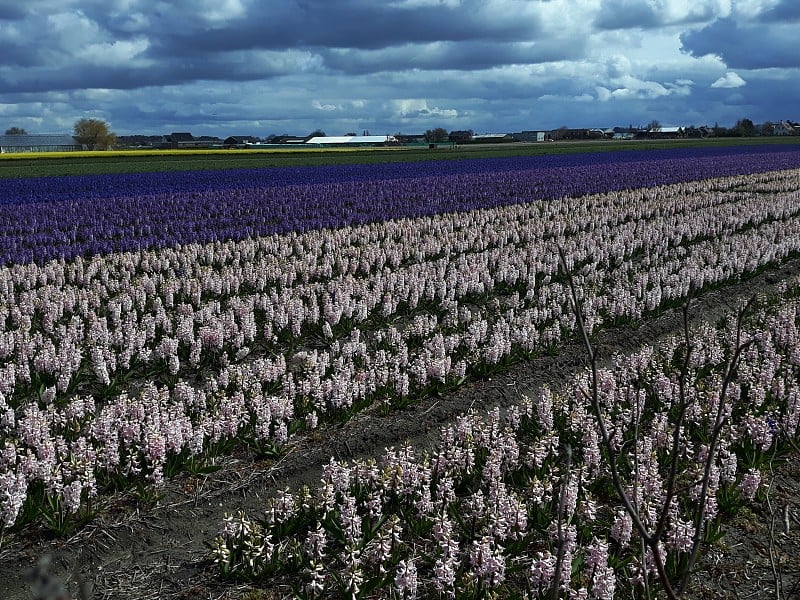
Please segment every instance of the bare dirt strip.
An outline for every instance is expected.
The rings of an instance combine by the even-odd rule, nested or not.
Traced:
[[[32,599],[31,580],[53,584],[63,582],[70,592],[65,598],[79,598],[80,587],[94,599],[167,599],[240,598],[251,586],[219,581],[204,544],[213,538],[224,515],[240,510],[255,516],[264,506],[264,499],[281,488],[315,484],[320,478],[322,465],[330,460],[380,456],[385,448],[409,442],[419,449],[435,447],[441,427],[467,411],[508,405],[546,385],[556,388],[587,364],[582,346],[576,342],[564,344],[558,353],[515,364],[504,373],[470,383],[443,397],[425,399],[406,410],[383,416],[376,410],[367,410],[344,424],[326,425],[309,435],[293,439],[284,455],[276,461],[257,461],[247,456],[232,456],[221,461],[221,469],[207,476],[178,477],[167,482],[157,505],[145,505],[130,495],[105,498],[96,518],[67,539],[58,539],[34,527],[6,535],[0,546],[0,599]],[[726,537],[707,553],[694,580],[691,598],[800,598],[800,457],[777,467],[768,501],[746,508],[727,528]],[[714,322],[755,293],[769,293],[778,282],[800,274],[800,258],[751,278],[704,294],[693,301],[689,312],[694,323],[704,320]],[[602,356],[630,352],[682,330],[681,310],[675,309],[633,327],[609,329],[599,334],[597,344]],[[776,580],[781,587],[784,596],[776,595]],[[264,598],[282,596],[265,590]]]

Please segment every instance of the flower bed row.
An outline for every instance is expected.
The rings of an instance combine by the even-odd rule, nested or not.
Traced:
[[[381,459],[328,463],[318,486],[278,492],[261,513],[227,515],[210,549],[223,577],[267,582],[269,589],[302,598],[365,597],[428,598],[551,598],[554,585],[564,598],[650,597],[659,580],[653,553],[645,549],[630,516],[613,491],[608,453],[602,447],[598,423],[591,405],[592,375],[586,371],[561,390],[545,390],[502,413],[469,413],[443,429],[438,447],[422,454],[407,446],[388,449]],[[721,326],[704,325],[690,334],[692,348],[683,371],[687,348],[681,336],[642,349],[630,356],[615,356],[598,374],[596,387],[623,486],[647,529],[655,532],[666,502],[668,518],[658,545],[668,577],[677,577],[689,558],[697,525],[704,545],[718,539],[721,522],[760,491],[763,470],[788,439],[797,439],[800,422],[800,305],[797,279],[772,298],[762,298],[761,309],[740,333],[733,318]],[[747,345],[733,379],[725,381],[734,349]],[[714,447],[709,443],[720,414],[726,418]],[[669,472],[677,468],[677,494],[669,494]],[[703,522],[696,523],[696,503],[706,499]],[[708,477],[703,469],[712,447],[714,452]],[[559,554],[564,568],[556,570]]]
[[[47,260],[229,240],[414,217],[653,186],[724,176],[800,168],[800,150],[796,147],[747,146],[732,148],[687,148],[662,151],[597,153],[556,156],[392,164],[374,166],[230,171],[0,180],[0,264],[43,263]]]
[[[404,406],[427,394],[442,392],[515,359],[554,348],[575,330],[565,282],[559,271],[556,246],[564,247],[568,267],[582,290],[589,329],[639,318],[682,301],[691,290],[721,285],[796,255],[800,251],[799,170],[741,176],[325,230],[47,262],[0,268],[0,516],[5,525],[77,512],[101,490],[145,481],[157,483],[189,461],[203,461],[237,442],[264,454],[277,453],[293,432],[316,427],[319,421],[344,418],[367,405]]]

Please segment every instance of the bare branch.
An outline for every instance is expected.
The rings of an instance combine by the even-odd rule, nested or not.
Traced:
[[[675,593],[669,580],[658,545],[659,538],[650,533],[644,524],[637,509],[633,505],[629,496],[623,487],[617,464],[617,455],[610,437],[603,415],[598,393],[598,371],[597,362],[598,354],[591,344],[582,314],[582,307],[575,288],[574,281],[567,267],[566,257],[562,247],[558,246],[560,265],[563,269],[569,285],[572,304],[578,328],[583,340],[590,363],[591,377],[591,392],[589,396],[591,405],[600,430],[602,442],[609,459],[609,466],[615,491],[619,499],[630,516],[644,543],[651,551],[660,582],[669,600],[677,600],[681,597]],[[671,460],[677,460],[677,456],[673,456]]]
[[[565,538],[563,530],[563,521],[567,490],[570,484],[571,476],[572,454],[571,446],[568,443],[565,447],[566,470],[562,482],[558,507],[557,524],[558,548],[554,577],[551,592],[552,600],[558,600],[559,594],[560,582],[562,575],[565,550]]]
[[[744,317],[756,299],[753,295],[742,309],[737,312],[736,339],[733,353],[727,365],[725,376],[722,383],[715,421],[712,431],[704,467],[701,492],[697,501],[697,511],[695,515],[694,526],[695,528],[692,549],[678,589],[681,595],[686,591],[691,572],[698,558],[702,539],[702,529],[706,512],[706,501],[710,480],[710,473],[716,459],[717,445],[722,431],[727,421],[725,413],[725,402],[728,388],[734,379],[742,353],[752,344],[752,340],[742,343],[742,336]]]
[[[693,349],[690,336],[688,312],[691,299],[690,297],[684,304],[682,308],[685,353],[679,376],[679,412],[673,430],[670,469],[667,482],[666,498],[653,536],[659,540],[666,529],[669,515],[669,509],[676,492],[676,483],[680,437],[680,433],[688,404],[686,389],[691,353]]]

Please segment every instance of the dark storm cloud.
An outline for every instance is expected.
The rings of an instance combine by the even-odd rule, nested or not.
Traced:
[[[798,33],[796,25],[790,24],[739,23],[732,18],[717,19],[707,26],[697,30],[689,31],[681,35],[682,50],[694,56],[718,55],[729,68],[744,69],[787,68],[800,67],[800,52],[798,52]]]
[[[81,114],[109,119],[117,132],[188,130],[202,134],[308,133],[319,127],[333,134],[366,129],[383,133],[423,131],[430,127],[495,131],[561,126],[606,126],[646,123],[654,118],[666,124],[732,122],[745,116],[757,121],[779,113],[789,119],[800,94],[795,39],[800,2],[787,0],[745,17],[743,7],[716,0],[211,0],[0,0],[0,114],[31,131],[63,131]]]
[[[535,39],[540,26],[534,15],[520,20],[507,11],[490,11],[482,0],[468,0],[456,9],[443,3],[410,8],[361,0],[335,2],[316,0],[294,1],[282,0],[244,5],[206,0],[207,5],[140,0],[126,3],[90,1],[61,13],[58,19],[71,21],[65,26],[46,15],[47,1],[33,1],[26,13],[18,9],[22,41],[5,46],[5,66],[27,67],[24,72],[0,72],[0,84],[10,91],[81,88],[87,86],[126,89],[208,79],[238,81],[270,78],[276,75],[325,67],[348,73],[364,73],[400,69],[481,69],[503,64],[576,58],[583,47],[583,42],[545,40],[525,45],[517,43]],[[119,60],[119,65],[96,64],[80,52],[91,44],[134,43],[145,39],[147,47],[134,55],[137,60]],[[37,30],[41,36],[42,22],[59,33],[38,46],[29,43]],[[284,59],[269,52],[286,54]]]
[[[662,3],[655,4],[645,2],[641,0],[606,0],[601,6],[593,21],[595,27],[602,30],[634,29],[632,28],[652,29],[668,25],[683,25],[706,22],[714,17],[716,8],[712,2],[694,2],[683,11],[676,11],[672,13],[667,10],[668,4]]]
[[[637,27],[648,28],[659,25],[657,15],[650,5],[636,0],[614,0],[603,5],[594,20],[594,24],[597,28],[608,30],[633,28]]]
[[[431,70],[446,70],[450,69],[467,71],[487,69],[498,65],[543,63],[561,60],[580,59],[585,54],[585,40],[558,40],[546,39],[541,42],[521,43],[507,43],[474,41],[458,43],[452,42],[438,42],[430,44],[407,45],[372,51],[355,49],[335,49],[324,51],[322,55],[325,66],[347,74],[357,74],[414,69]]]
[[[171,56],[191,53],[241,49],[336,48],[376,49],[405,44],[439,41],[490,40],[510,42],[528,39],[537,32],[537,23],[531,19],[518,20],[502,14],[491,15],[481,8],[485,3],[470,0],[462,7],[454,8],[444,4],[407,9],[381,2],[365,1],[332,2],[328,0],[311,0],[300,2],[276,1],[251,5],[246,15],[217,23],[195,19],[187,21],[185,15],[172,10],[165,11],[153,21],[153,30],[165,34],[154,39],[153,56]]]
[[[255,61],[245,56],[233,57],[222,55],[214,55],[201,60],[179,60],[169,63],[163,63],[131,70],[123,65],[86,67],[79,65],[72,65],[61,68],[39,68],[21,73],[16,70],[7,73],[0,71],[0,87],[6,92],[40,92],[56,90],[75,90],[96,88],[126,90],[175,84],[200,80],[212,80],[234,82],[257,80],[268,80],[295,70],[291,61],[276,61],[275,65],[266,61]]]
[[[7,21],[17,20],[23,18],[26,13],[21,3],[2,2],[0,5],[0,20],[9,20]]]
[[[0,65],[7,67],[29,68],[42,64],[41,57],[29,47],[17,42],[11,42],[7,40],[0,40]]]
[[[776,5],[759,16],[759,21],[764,22],[775,22],[779,23],[796,22],[800,21],[800,3],[796,0],[784,0]]]

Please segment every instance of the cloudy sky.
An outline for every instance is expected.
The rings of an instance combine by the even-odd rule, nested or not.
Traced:
[[[470,129],[480,133],[575,127],[643,125],[656,118],[662,125],[731,125],[744,116],[758,123],[768,120],[800,119],[800,53],[797,49],[800,4],[799,0],[0,0],[0,132],[14,125],[33,133],[69,132],[77,118],[104,118],[118,134],[188,132],[198,135],[306,134],[320,127],[329,135],[368,131],[373,134],[419,133],[431,128]]]

